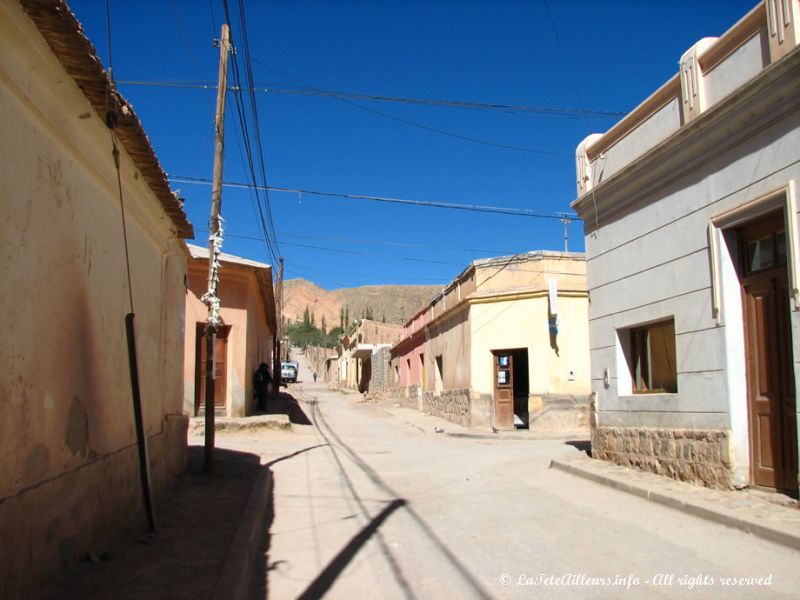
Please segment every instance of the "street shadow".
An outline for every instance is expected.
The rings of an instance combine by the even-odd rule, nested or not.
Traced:
[[[268,470],[269,487],[264,514],[264,519],[260,524],[261,530],[258,537],[259,543],[252,566],[250,592],[249,598],[254,599],[269,598],[268,572],[277,567],[284,561],[278,561],[270,566],[269,559],[269,552],[271,547],[272,527],[275,515],[274,490],[274,475],[268,463],[264,468]],[[289,457],[285,457],[272,462],[271,464]]]
[[[263,414],[283,414],[288,416],[292,424],[305,425],[311,425],[312,423],[296,399],[289,392],[280,392],[277,397],[272,397],[268,399],[266,409]]]
[[[352,493],[355,501],[361,505],[360,499],[337,455],[337,449],[344,452],[370,481],[396,500],[392,501],[401,503],[393,509],[403,508],[405,513],[412,519],[421,532],[459,574],[464,582],[471,588],[471,597],[488,600],[492,597],[475,576],[459,559],[457,555],[453,552],[416,511],[410,503],[400,497],[365,460],[347,444],[340,437],[328,423],[315,401],[310,404],[317,430],[331,447],[332,455]],[[373,531],[398,584],[407,598],[416,598],[410,583],[402,571],[399,564],[377,528]]]
[[[96,598],[169,600],[176,597],[176,589],[183,598],[203,598],[217,585],[249,499],[263,467],[257,454],[215,448],[212,473],[204,472],[204,449],[202,445],[189,445],[187,449],[188,467],[164,489],[159,489],[154,501],[157,530],[155,534],[149,533],[143,509],[138,510],[106,538],[98,538],[81,558],[53,580],[51,590],[42,596],[51,600],[83,600]]]
[[[312,600],[320,598],[325,594],[359,551],[378,530],[382,523],[397,509],[406,505],[406,501],[402,499],[396,499],[392,501],[343,547],[331,561],[309,585],[303,593],[298,596],[298,600]]]
[[[260,531],[258,537],[259,542],[251,573],[250,598],[269,598],[269,571],[277,569],[286,561],[280,560],[270,563],[269,553],[271,547],[272,527],[275,516],[274,483],[274,474],[271,467],[280,462],[291,459],[297,456],[316,449],[329,446],[326,444],[317,444],[277,458],[267,463],[263,467],[268,471],[269,488],[265,507],[263,520],[259,523]]]
[[[590,457],[592,456],[591,449],[591,441],[585,440],[572,440],[570,441],[566,441],[565,444],[572,446],[581,452],[586,453]]]

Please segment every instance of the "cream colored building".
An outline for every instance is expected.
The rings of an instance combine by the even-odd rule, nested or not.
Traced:
[[[267,364],[272,375],[275,343],[274,337],[276,318],[271,266],[262,263],[223,253],[220,257],[221,265],[217,294],[220,299],[222,324],[216,338],[215,360],[217,371],[215,382],[215,411],[222,415],[233,417],[245,416],[253,413],[256,407],[253,385],[253,375],[262,362]],[[208,286],[208,249],[190,244],[189,283],[186,298],[185,354],[184,363],[184,411],[193,417],[204,411],[206,338],[204,332],[208,307],[200,300]]]
[[[798,491],[798,374],[800,370],[800,246],[797,187],[800,175],[800,8],[799,0],[770,0],[758,4],[719,38],[703,38],[681,56],[678,72],[605,134],[593,134],[578,146],[576,210],[585,221],[589,287],[592,378],[597,410],[591,449],[596,457],[718,487],[759,486],[796,495]]]
[[[405,324],[402,339],[392,350],[391,375],[395,387],[392,394],[409,405],[463,424],[496,429],[523,427],[540,430],[580,430],[588,427],[588,397],[590,390],[585,262],[581,254],[542,251],[475,261],[426,306]]]
[[[399,325],[384,323],[368,319],[361,319],[351,333],[343,336],[337,348],[338,359],[337,364],[338,373],[336,379],[339,384],[345,387],[363,392],[369,391],[373,378],[373,373],[382,374],[388,367],[377,359],[383,355],[375,352],[382,348],[389,348],[400,339],[403,327]],[[376,359],[373,364],[373,353]]]
[[[0,407],[0,597],[7,600],[37,597],[60,569],[87,552],[102,548],[125,520],[143,509],[124,319],[131,310],[117,176],[112,150],[112,133],[106,125],[106,99],[119,116],[117,129],[122,193],[124,202],[143,417],[154,495],[185,467],[187,419],[182,410],[183,317],[187,255],[182,239],[194,235],[179,201],[172,193],[138,119],[123,98],[109,90],[102,64],[74,17],[63,3],[0,0],[0,116],[3,160],[0,164],[0,246],[0,311],[3,315],[3,342],[0,346]]]

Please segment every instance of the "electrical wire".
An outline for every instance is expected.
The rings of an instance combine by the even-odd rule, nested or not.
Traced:
[[[435,98],[411,98],[323,89],[307,89],[300,87],[293,88],[270,83],[256,83],[251,91],[261,93],[320,97],[330,97],[392,103],[398,103],[478,110],[496,111],[508,113],[523,113],[574,118],[582,117],[584,113],[598,117],[616,119],[625,115],[623,111],[608,111],[592,109],[580,109],[560,107],[549,107],[507,104],[503,103],[486,103]],[[142,80],[127,79],[119,80],[118,84],[149,87],[159,87],[185,89],[213,90],[217,87],[213,83],[203,82]],[[234,87],[229,85],[229,91],[239,91]]]
[[[544,0],[545,9],[555,37],[557,45],[561,54],[564,65],[579,107],[583,107],[583,104],[579,90],[571,69],[570,64],[567,59],[567,55],[561,40],[548,0]],[[595,226],[599,228],[599,224],[598,209],[595,194],[594,185],[592,185],[591,196],[595,211]],[[593,130],[592,126],[589,120],[588,114],[584,111],[582,111],[587,127],[587,135]]]
[[[581,219],[576,215],[569,213],[543,213],[521,209],[482,205],[477,205],[406,199],[401,198],[321,191],[297,188],[288,188],[273,186],[266,186],[270,191],[309,195],[400,204],[412,206],[468,211],[546,219],[560,220],[566,218],[577,221]],[[179,175],[169,175],[169,180],[176,182],[189,184],[210,185],[212,180],[202,178]],[[253,184],[238,182],[223,182],[222,186],[234,188],[249,189]]]
[[[404,124],[464,141],[511,150],[541,155],[564,157],[572,157],[572,154],[554,152],[506,144],[497,143],[468,136],[434,127],[379,111],[363,105],[343,97],[331,96],[333,98],[364,111]],[[326,91],[254,58],[254,62],[286,78],[311,88],[324,95]]]
[[[252,135],[249,127],[246,107],[241,92],[242,87],[239,63],[239,55],[233,42],[234,36],[231,32],[231,44],[234,49],[231,61],[231,69],[235,85],[234,101],[246,157],[246,163],[256,200],[256,210],[259,223],[270,259],[273,264],[279,263],[279,249],[275,240],[274,226],[266,184],[266,171],[264,163],[263,152],[258,125],[257,107],[254,95],[250,95],[250,113],[256,133]],[[240,0],[239,9],[239,21],[242,32],[242,52],[245,63],[245,77],[252,77],[252,70],[249,66],[249,47],[246,34],[246,17],[243,12],[244,8]],[[231,26],[232,20],[227,0],[223,0],[223,6],[227,23]],[[265,199],[261,197],[260,191],[265,191]],[[256,159],[253,150],[254,144],[257,155]],[[256,167],[256,160],[258,161],[258,174]],[[261,184],[257,175],[261,174]]]
[[[490,253],[496,255],[507,255],[515,253],[511,250],[506,250],[445,246],[433,244],[420,244],[396,242],[391,242],[383,240],[361,239],[347,238],[332,236],[318,236],[295,234],[284,234],[278,236],[279,239],[304,239],[313,240],[330,241],[354,244],[377,245],[381,246],[410,248],[431,249],[442,251],[467,252],[481,252]],[[246,233],[232,232],[228,229],[227,236],[256,241],[262,240],[253,233]],[[205,229],[195,229],[198,231],[208,231]]]

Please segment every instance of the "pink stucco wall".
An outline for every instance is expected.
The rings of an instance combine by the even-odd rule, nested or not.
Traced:
[[[255,272],[251,267],[239,267],[233,264],[224,263],[220,273],[220,282],[218,288],[223,322],[231,328],[227,339],[226,374],[226,412],[228,416],[242,416],[253,413],[255,407],[252,383],[252,376],[261,361],[271,365],[273,333],[268,325],[267,312]],[[195,415],[195,383],[197,323],[205,323],[207,316],[207,307],[199,300],[207,288],[207,260],[194,258],[189,265],[189,287],[186,298],[186,314],[184,372],[184,412]]]

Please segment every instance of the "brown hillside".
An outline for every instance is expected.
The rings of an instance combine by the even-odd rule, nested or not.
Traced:
[[[287,321],[302,320],[306,306],[314,314],[315,322],[319,327],[324,314],[327,329],[340,325],[340,308],[348,306],[350,321],[363,317],[365,310],[370,309],[374,320],[380,321],[385,317],[387,323],[401,324],[429,302],[434,295],[441,290],[441,286],[419,285],[380,285],[341,289],[328,291],[305,279],[296,278],[284,281],[284,315]]]

